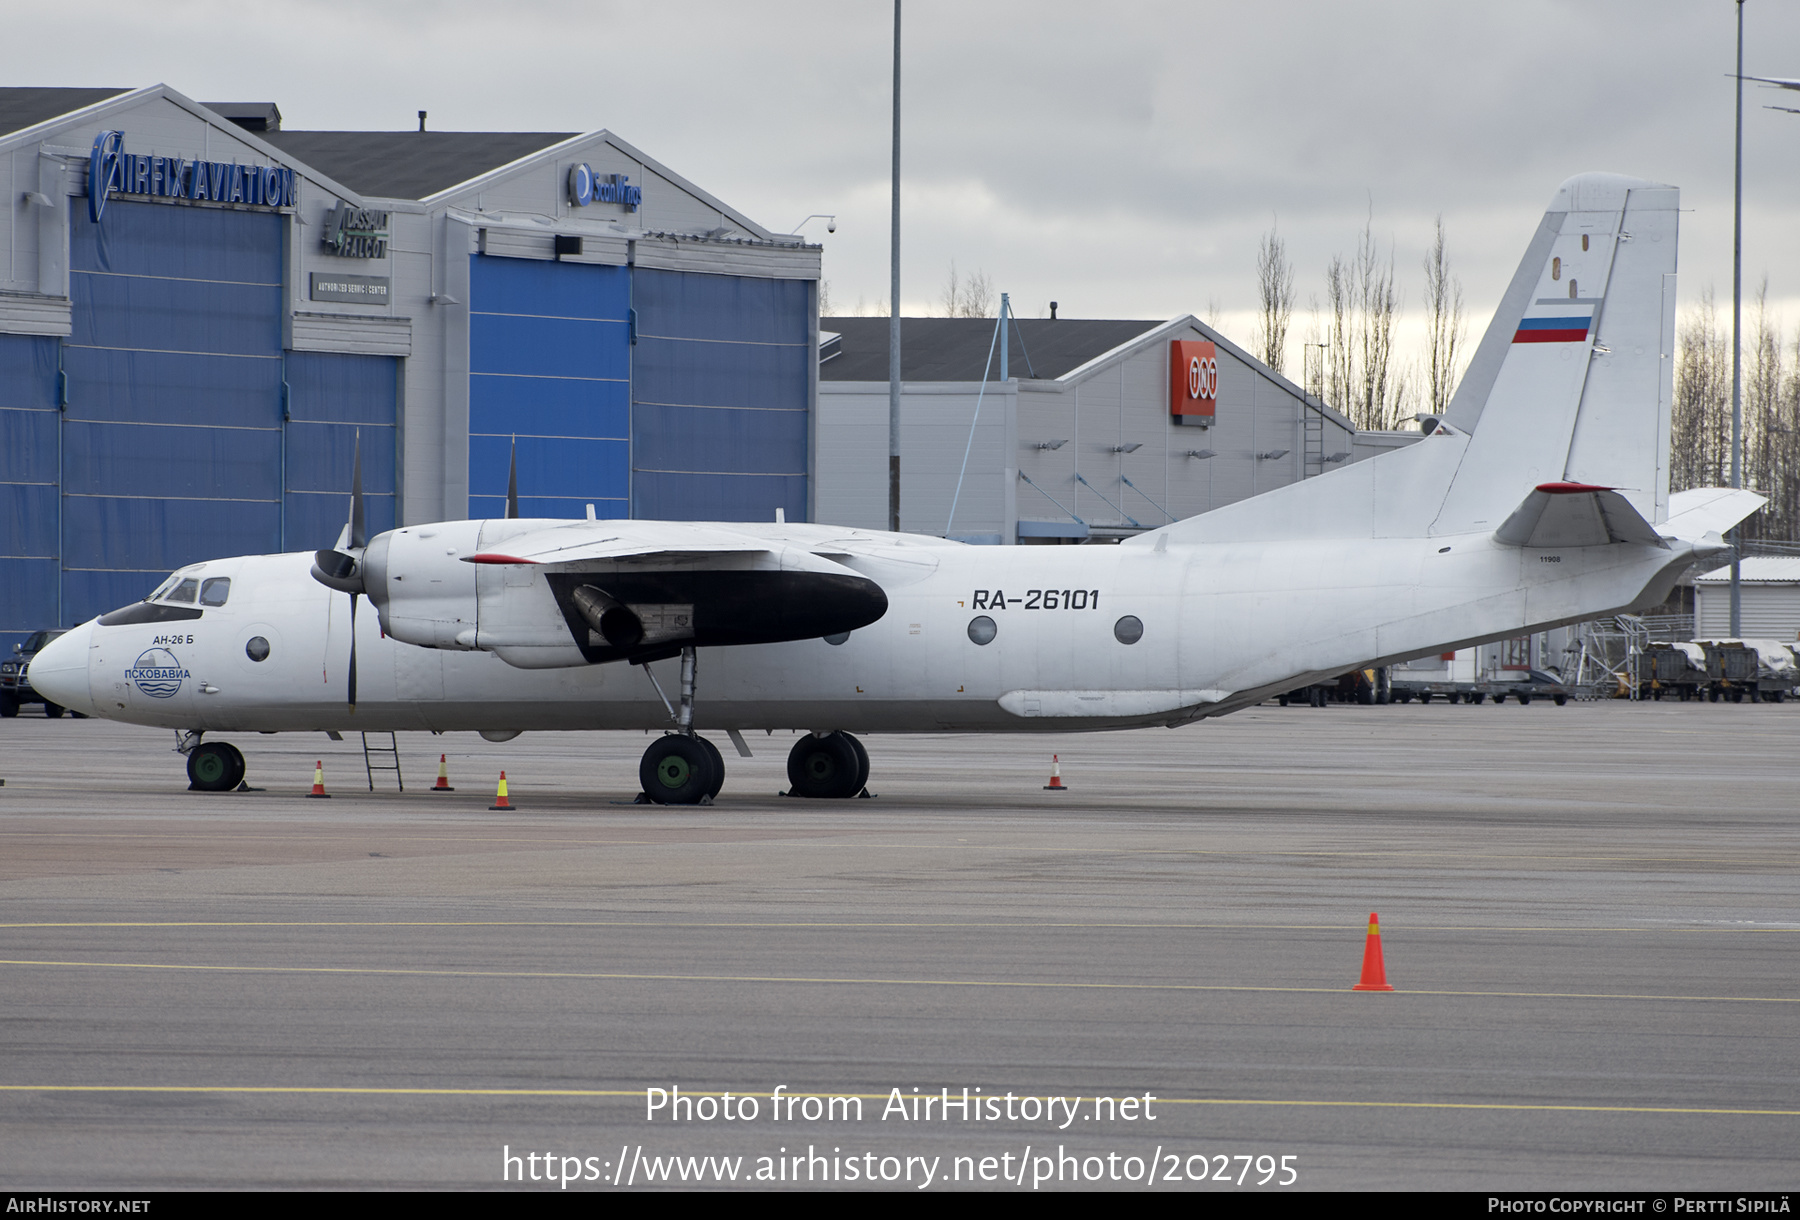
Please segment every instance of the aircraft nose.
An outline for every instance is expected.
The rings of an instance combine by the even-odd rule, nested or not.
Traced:
[[[89,652],[94,624],[90,621],[68,631],[36,654],[29,663],[28,679],[33,689],[55,703],[74,711],[90,715],[94,714],[89,681]]]

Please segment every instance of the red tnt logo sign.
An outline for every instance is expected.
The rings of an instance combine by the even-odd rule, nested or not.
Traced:
[[[1215,343],[1209,341],[1175,340],[1171,342],[1170,360],[1171,376],[1169,405],[1171,415],[1211,419],[1216,415],[1218,371]]]

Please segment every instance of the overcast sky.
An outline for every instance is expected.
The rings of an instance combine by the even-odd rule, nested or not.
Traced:
[[[1249,341],[1258,237],[1274,223],[1288,242],[1303,311],[1333,253],[1349,253],[1366,221],[1393,258],[1408,307],[1419,305],[1423,248],[1440,213],[1478,332],[1559,181],[1582,170],[1612,170],[1681,186],[1683,305],[1710,283],[1728,306],[1730,292],[1734,14],[1732,0],[1518,0],[1483,6],[1432,2],[1086,3],[907,0],[904,19],[903,304],[909,315],[935,309],[949,265],[986,272],[1026,318],[1058,299],[1062,316],[1162,318],[1217,307],[1233,337]],[[825,246],[825,274],[838,312],[887,298],[892,6],[882,0],[797,3],[334,2],[329,0],[90,2],[10,8],[1,55],[7,84],[138,86],[162,82],[198,100],[277,101],[289,128],[411,129],[422,107],[436,130],[611,130],[773,229],[788,230],[810,212],[836,213],[837,233],[805,229]],[[1800,236],[1792,205],[1800,179],[1800,116],[1763,107],[1800,104],[1800,94],[1748,87],[1745,101],[1745,268],[1747,295],[1765,272],[1790,322],[1800,322]],[[1800,3],[1747,0],[1746,73],[1800,76]]]

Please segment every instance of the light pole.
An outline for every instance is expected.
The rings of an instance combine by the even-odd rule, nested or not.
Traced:
[[[1743,20],[1744,0],[1737,0],[1737,57],[1735,79],[1736,99],[1735,143],[1733,325],[1732,397],[1733,411],[1732,433],[1731,484],[1735,490],[1742,486],[1741,334],[1742,165]],[[1741,537],[1741,526],[1734,528],[1731,570],[1729,631],[1733,638],[1741,638],[1741,558],[1737,545]]]
[[[889,338],[889,531],[900,532],[901,447],[900,442],[901,356],[900,279],[900,224],[901,0],[894,0],[892,156],[890,320]]]

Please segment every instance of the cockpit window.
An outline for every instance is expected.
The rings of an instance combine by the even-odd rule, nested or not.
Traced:
[[[200,604],[204,606],[221,606],[225,604],[229,596],[231,584],[231,578],[208,578],[202,583],[200,595]]]
[[[166,594],[163,600],[190,604],[194,603],[198,586],[198,580],[190,578],[181,581],[173,590]]]
[[[173,588],[180,577],[172,574],[157,586],[155,590],[145,597],[144,601],[155,601],[166,596],[169,590]]]

